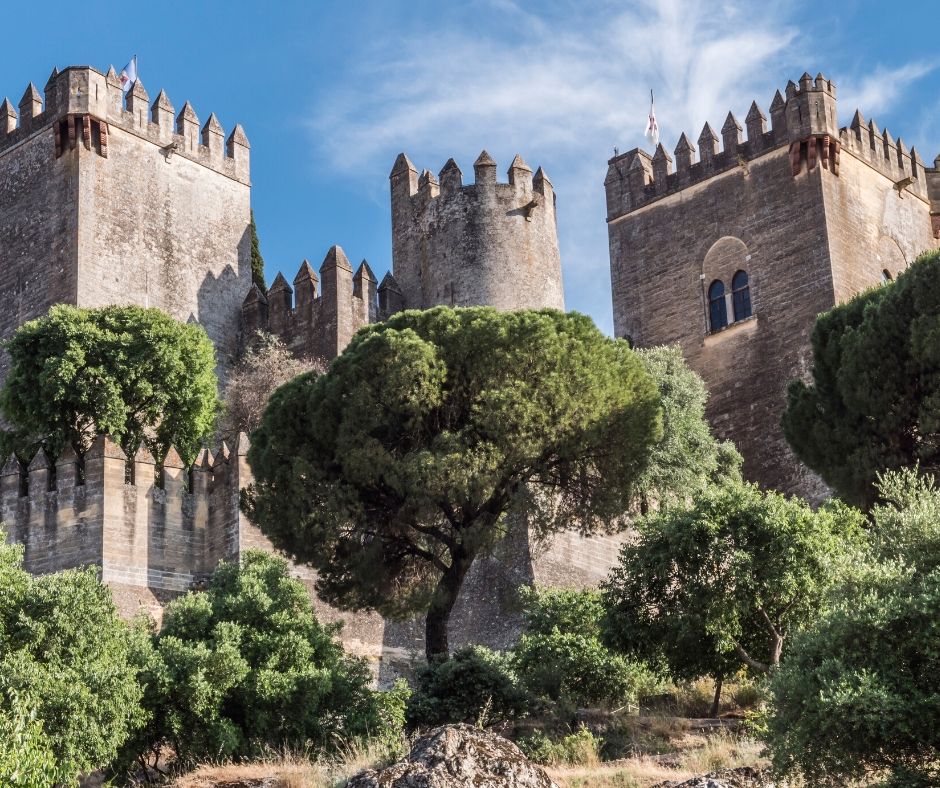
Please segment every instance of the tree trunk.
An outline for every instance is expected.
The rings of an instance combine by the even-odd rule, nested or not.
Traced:
[[[772,669],[779,665],[780,660],[784,643],[784,636],[775,633],[772,640],[771,649],[770,667]]]
[[[723,680],[721,677],[715,677],[715,691],[712,705],[710,711],[710,718],[717,718],[719,713],[721,692],[722,692]]]
[[[426,657],[429,662],[436,656],[449,657],[448,627],[451,614],[460,592],[464,579],[473,559],[464,555],[454,558],[448,571],[441,576],[427,613],[425,625]]]

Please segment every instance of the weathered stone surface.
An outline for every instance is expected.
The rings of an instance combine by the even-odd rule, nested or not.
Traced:
[[[847,130],[837,128],[835,86],[822,76],[789,85],[786,102],[778,92],[771,107],[773,130],[765,131],[759,107],[749,112],[748,141],[738,143],[738,123],[730,118],[724,150],[707,161],[694,162],[694,150],[684,135],[678,149],[676,174],[659,164],[652,184],[631,179],[636,161],[645,162],[646,153],[634,150],[610,160],[606,186],[615,332],[642,347],[678,343],[691,367],[704,378],[710,393],[708,417],[719,437],[732,440],[744,456],[744,475],[764,485],[818,500],[828,495],[822,481],[796,460],[779,429],[789,380],[809,377],[812,361],[809,337],[817,314],[904,269],[921,252],[939,245],[930,221],[940,198],[938,175],[859,121]],[[748,274],[752,316],[737,322],[733,318],[732,279],[739,270]],[[724,282],[729,327],[713,332],[709,317],[709,286],[716,281]]]
[[[416,741],[407,759],[380,771],[369,770],[352,778],[346,788],[558,788],[542,768],[528,761],[516,745],[494,733],[465,725],[450,725],[433,730]]]
[[[666,781],[656,784],[651,788],[774,788],[775,783],[770,780],[769,773],[765,770],[752,767],[740,767],[733,769],[724,769],[713,772],[684,781]]]

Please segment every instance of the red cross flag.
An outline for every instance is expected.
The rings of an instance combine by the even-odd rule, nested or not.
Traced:
[[[653,97],[653,93],[651,89],[651,103],[648,120],[645,132],[645,137],[654,149],[659,145],[659,129],[655,114]]]
[[[135,55],[122,70],[119,77],[122,87],[123,95],[126,96],[128,92],[132,89],[138,78],[137,69],[137,56]]]

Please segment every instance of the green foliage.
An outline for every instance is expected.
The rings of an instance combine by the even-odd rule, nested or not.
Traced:
[[[635,703],[640,695],[649,693],[659,682],[649,669],[610,651],[600,640],[600,626],[604,611],[600,592],[587,590],[536,590],[524,588],[522,594],[527,630],[514,649],[514,659],[517,671],[524,685],[535,695],[555,703],[578,707]]]
[[[159,310],[133,306],[87,309],[57,304],[45,316],[22,325],[7,345],[12,363],[0,398],[0,409],[15,431],[6,441],[15,449],[29,453],[42,443],[54,457],[67,444],[83,451],[97,434],[113,434],[126,452],[132,455],[143,441],[158,459],[174,444],[184,459],[193,460],[200,442],[213,431],[218,408],[213,345],[199,325],[180,323]]]
[[[324,598],[346,609],[374,609],[389,617],[407,617],[427,610],[427,654],[447,653],[446,622],[474,558],[491,550],[507,530],[507,516],[526,520],[534,534],[544,535],[577,523],[585,532],[608,526],[634,502],[651,447],[661,435],[659,399],[654,382],[624,341],[606,339],[586,316],[552,310],[501,312],[491,308],[439,309],[408,311],[361,330],[324,376],[301,376],[276,391],[254,436],[249,457],[256,481],[245,497],[246,510],[278,547],[318,569],[318,589]]]
[[[58,768],[48,739],[37,716],[35,704],[26,700],[13,690],[9,690],[9,702],[0,711],[0,784],[9,788],[51,788],[67,778]]]
[[[543,731],[536,731],[516,742],[527,758],[537,763],[551,766],[560,765],[595,765],[600,759],[600,752],[605,740],[595,736],[592,732],[582,725],[578,730],[553,742]]]
[[[252,281],[263,293],[267,293],[264,271],[264,260],[260,250],[260,245],[253,210],[250,211],[250,223],[251,261]]]
[[[886,475],[877,490],[885,503],[873,508],[873,561],[860,568],[838,594],[836,604],[813,629],[796,637],[787,659],[772,680],[772,710],[767,722],[767,733],[775,768],[782,773],[800,772],[809,785],[844,785],[856,780],[878,778],[893,786],[924,786],[940,784],[940,695],[937,680],[940,670],[940,493],[931,481],[909,471]]]
[[[763,673],[778,663],[784,642],[791,633],[812,622],[844,563],[856,552],[862,541],[861,514],[838,504],[813,511],[805,503],[771,492],[763,493],[754,485],[736,483],[699,493],[690,506],[672,506],[637,522],[638,538],[623,548],[619,565],[612,573],[605,592],[608,608],[607,637],[617,648],[641,658],[663,658],[674,677],[691,679],[705,674],[720,678],[734,674],[742,664]]]
[[[7,750],[0,748],[0,772],[34,763],[65,784],[74,784],[80,774],[110,763],[127,736],[142,722],[141,690],[137,682],[130,629],[117,617],[109,589],[100,583],[94,570],[73,570],[33,578],[21,568],[22,549],[5,544],[0,532],[0,726],[6,729]]]
[[[370,676],[364,663],[345,655],[332,628],[322,626],[316,618],[305,586],[290,576],[286,561],[262,551],[247,551],[240,564],[221,564],[205,592],[193,592],[170,604],[150,661],[141,669],[150,724],[142,736],[128,745],[127,753],[155,752],[165,742],[172,746],[181,765],[205,758],[238,758],[282,747],[328,751],[345,741],[382,731],[391,735],[390,726],[402,717],[404,700],[398,695],[382,696],[369,689]]]
[[[652,448],[649,464],[640,477],[637,487],[643,491],[644,502],[684,499],[711,483],[740,478],[741,457],[730,442],[719,442],[712,435],[704,413],[709,394],[701,378],[687,366],[679,346],[662,346],[636,351],[647,372],[657,382],[663,411],[663,436]]]
[[[940,467],[940,252],[930,252],[918,259],[896,280],[862,294],[818,317],[812,335],[813,359],[813,383],[809,387],[799,380],[791,383],[787,410],[783,419],[784,433],[796,453],[848,502],[868,508],[875,500],[875,482],[879,471],[920,466],[922,470],[936,476]]]
[[[408,721],[411,726],[429,727],[458,722],[491,724],[519,718],[527,713],[530,699],[520,685],[508,655],[480,646],[468,646],[457,651],[448,658],[438,657],[418,668],[416,675],[416,687],[408,709]]]

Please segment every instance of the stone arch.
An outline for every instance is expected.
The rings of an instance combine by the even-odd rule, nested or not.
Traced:
[[[879,271],[887,271],[894,278],[907,267],[909,263],[903,250],[895,238],[886,234],[881,234],[876,247],[876,266]]]
[[[723,285],[727,300],[726,313],[728,325],[738,320],[732,301],[733,297],[732,283],[736,274],[746,272],[749,290],[748,303],[748,316],[753,313],[755,298],[755,290],[754,286],[756,279],[751,263],[752,257],[746,244],[739,237],[727,235],[720,238],[712,244],[704,255],[702,263],[701,276],[704,304],[706,308],[706,326],[709,331],[717,330],[712,326],[711,305],[706,289],[719,280]]]

